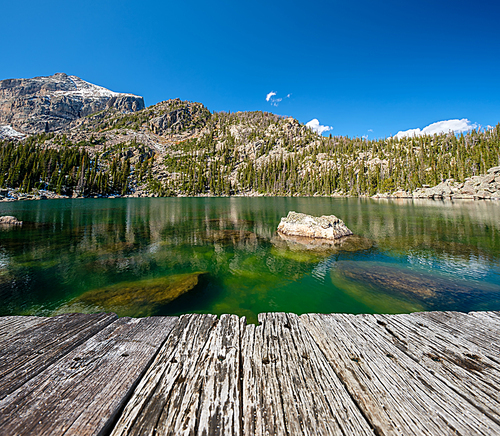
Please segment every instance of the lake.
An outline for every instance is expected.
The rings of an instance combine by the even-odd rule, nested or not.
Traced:
[[[0,315],[50,315],[71,311],[113,310],[121,316],[174,315],[185,313],[235,313],[255,323],[259,312],[281,311],[300,314],[309,312],[384,313],[403,313],[426,310],[500,310],[500,202],[409,200],[380,200],[347,198],[166,198],[50,200],[0,203],[0,215],[13,215],[25,223],[21,228],[3,227],[0,231]],[[337,215],[358,236],[351,241],[331,248],[304,246],[292,240],[285,240],[276,234],[277,223],[291,210],[316,215]],[[162,296],[165,288],[177,298]]]

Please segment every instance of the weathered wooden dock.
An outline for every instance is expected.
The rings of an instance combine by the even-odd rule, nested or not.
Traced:
[[[258,326],[248,324],[237,316],[185,315],[181,317],[119,318],[112,314],[70,314],[51,318],[21,317],[0,317],[0,435],[9,435],[302,435],[500,435],[500,312],[429,312],[406,315],[297,315],[278,313],[260,314]]]

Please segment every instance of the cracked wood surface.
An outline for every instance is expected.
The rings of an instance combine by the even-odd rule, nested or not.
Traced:
[[[245,319],[232,315],[184,315],[179,318],[157,317],[139,319],[119,318],[112,314],[70,314],[52,318],[0,317],[0,434],[75,435],[324,435],[443,435],[450,434],[485,435],[500,434],[500,312],[429,312],[405,315],[333,315],[268,313],[259,315],[259,325],[247,325]]]
[[[374,435],[372,429],[366,421],[319,348],[299,321],[297,315],[279,313],[259,314],[259,326],[247,326],[242,343],[243,387],[243,434],[274,435],[300,434],[309,435]]]
[[[239,376],[240,338],[240,322],[238,316],[222,315],[219,321],[215,315],[184,315],[172,333],[132,396],[114,430],[111,435],[148,435],[167,434],[172,435],[211,434],[240,435],[240,399]]]
[[[93,315],[81,314],[68,314],[54,317],[25,330],[10,338],[0,349],[0,400],[18,388],[86,340],[117,319],[115,314],[97,314]]]
[[[38,434],[93,435],[108,427],[130,392],[176,323],[178,318],[155,317],[139,319],[121,318],[112,323],[81,345],[70,352],[49,368],[30,380],[10,395],[0,401],[0,426],[3,434],[28,435]]]
[[[49,319],[44,317],[28,316],[7,316],[5,317],[0,317],[0,344],[12,337],[23,331],[35,326]]]
[[[443,381],[443,377],[438,377],[412,356],[404,352],[389,339],[394,336],[385,334],[377,323],[374,316],[336,315],[301,315],[301,319],[367,417],[379,434],[451,435],[462,434],[473,435],[500,434],[500,426]],[[414,338],[416,348],[421,344]],[[442,353],[437,353],[435,358],[440,358]]]

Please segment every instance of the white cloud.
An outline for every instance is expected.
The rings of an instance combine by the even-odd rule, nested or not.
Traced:
[[[333,129],[333,127],[320,125],[320,124],[318,119],[313,119],[307,123],[306,122],[306,126],[310,128],[321,136],[323,132],[325,132],[329,131]]]
[[[270,102],[269,101],[273,98],[272,97],[276,95],[276,92],[272,91],[268,93],[266,97],[266,101]]]
[[[373,132],[373,129],[368,129],[368,132]]]
[[[279,104],[283,99],[284,98],[274,98],[277,94],[276,92],[272,91],[266,95],[266,101],[272,103],[270,104],[277,107]],[[285,98],[290,98],[291,94],[290,92],[289,94],[287,94]]]
[[[431,135],[450,132],[459,133],[465,132],[474,129],[478,127],[477,123],[473,123],[467,119],[453,119],[451,120],[439,121],[423,128],[410,129],[405,131],[400,131],[393,137],[399,139],[405,137],[421,136],[426,135]]]

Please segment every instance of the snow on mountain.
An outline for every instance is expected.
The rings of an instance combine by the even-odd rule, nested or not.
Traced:
[[[28,134],[59,131],[68,127],[72,121],[112,107],[120,112],[132,112],[143,109],[145,107],[143,98],[132,94],[115,92],[100,86],[85,81],[76,76],[69,76],[64,73],[57,73],[51,76],[40,76],[29,79],[10,79],[0,80],[0,125],[10,126],[17,131]]]
[[[19,139],[25,137],[25,135],[19,132],[12,128],[12,126],[8,125],[0,125],[0,139],[12,139],[17,138]]]
[[[70,90],[62,90],[56,91],[52,94],[59,95],[75,96],[88,97],[109,97],[124,96],[139,97],[135,95],[128,93],[121,93],[115,92],[103,87],[87,82],[76,76],[71,75],[67,77],[74,86],[74,89]]]

